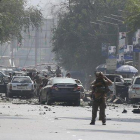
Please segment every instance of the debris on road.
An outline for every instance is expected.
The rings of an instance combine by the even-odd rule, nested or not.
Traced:
[[[138,106],[134,105],[133,104],[133,108],[138,108]]]
[[[138,114],[140,114],[140,109],[133,109],[132,112]]]
[[[127,110],[125,108],[122,113],[127,113]]]

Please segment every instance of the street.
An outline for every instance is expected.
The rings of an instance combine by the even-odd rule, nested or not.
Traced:
[[[88,106],[75,107],[71,106],[57,105],[49,106],[45,105],[29,104],[24,103],[24,101],[20,103],[17,98],[7,102],[3,101],[0,102],[0,140],[57,140],[55,139],[62,140],[90,140],[94,139],[101,140],[109,140],[111,139],[116,140],[120,139],[125,140],[140,139],[140,114],[133,114],[132,109],[133,111],[133,105],[111,105],[107,106],[106,112],[107,118],[107,125],[104,127],[97,117],[96,125],[89,125],[91,118],[91,112],[92,108]],[[127,109],[127,113],[122,113],[125,107],[126,111]]]

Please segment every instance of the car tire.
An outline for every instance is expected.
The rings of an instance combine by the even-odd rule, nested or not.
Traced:
[[[137,103],[136,99],[130,99],[131,103],[132,104],[133,104]]]

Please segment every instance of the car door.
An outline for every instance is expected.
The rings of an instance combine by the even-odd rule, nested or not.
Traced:
[[[2,77],[0,77],[0,93],[6,93],[7,92],[7,88],[5,87],[7,87]]]
[[[139,94],[140,96],[140,77],[139,77],[137,78],[136,78],[134,82],[133,89],[135,89],[136,94]]]

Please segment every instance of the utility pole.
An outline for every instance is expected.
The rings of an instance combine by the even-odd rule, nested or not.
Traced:
[[[10,46],[11,58],[11,65],[13,68],[14,64],[14,58],[12,57],[14,57],[13,53],[14,43],[13,38],[12,38]]]
[[[38,54],[39,40],[39,31],[37,27],[35,30],[35,68],[37,68],[37,60]]]

